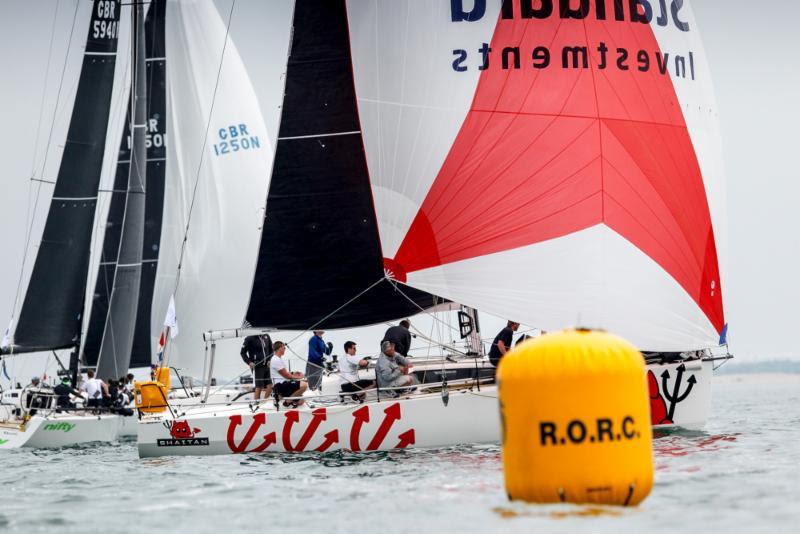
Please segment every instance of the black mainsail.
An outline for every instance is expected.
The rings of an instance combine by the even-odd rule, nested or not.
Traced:
[[[120,3],[94,0],[86,47],[66,141],[44,230],[9,352],[30,352],[67,348],[79,345],[90,252],[90,245],[105,145],[114,77],[119,27]]]
[[[253,326],[283,329],[339,328],[378,323],[416,313],[437,303],[432,295],[406,287],[400,295],[389,282],[384,281],[365,291],[384,277],[383,261],[355,95],[345,0],[296,0],[294,16],[294,28],[287,69],[284,102],[256,271],[246,321]],[[326,317],[357,296],[355,300],[331,316]]]
[[[150,365],[152,356],[151,337],[151,316],[153,293],[160,245],[164,194],[166,123],[166,65],[164,43],[164,30],[165,0],[156,0],[150,4],[144,27],[146,79],[147,124],[145,141],[147,153],[144,227],[139,294],[129,363],[120,355],[123,361],[117,362],[121,375],[130,367],[140,367]],[[133,139],[130,133],[130,115],[125,123],[118,159],[116,174],[109,207],[99,269],[83,349],[84,363],[90,366],[96,366],[109,313],[109,303],[116,269],[126,202]]]

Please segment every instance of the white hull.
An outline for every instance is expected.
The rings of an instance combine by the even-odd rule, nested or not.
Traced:
[[[12,418],[0,423],[0,450],[25,447],[34,448],[57,448],[95,442],[112,442],[117,439],[120,423],[120,417],[116,415],[83,415],[51,413],[47,415],[33,415],[23,426],[20,421]]]
[[[307,406],[297,409],[277,411],[271,404],[263,403],[255,413],[245,406],[208,406],[190,411],[178,423],[188,422],[172,434],[168,426],[173,423],[171,417],[143,418],[139,424],[139,453],[141,457],[169,455],[206,455],[245,452],[295,452],[310,451],[325,452],[343,449],[358,451],[385,450],[410,447],[438,447],[461,443],[497,442],[500,427],[495,386],[475,391],[451,391],[449,405],[445,407],[439,393],[413,395],[399,399],[386,399],[359,404],[339,404],[332,406]]]
[[[139,421],[138,446],[140,457],[176,455],[207,455],[266,452],[327,452],[342,449],[358,452],[416,447],[442,447],[468,443],[495,443],[500,441],[500,422],[496,385],[486,385],[479,388],[451,390],[447,406],[439,392],[409,394],[400,398],[369,399],[363,404],[325,404],[312,398],[299,409],[276,409],[271,402],[263,402],[256,407],[246,403],[227,403],[215,405],[181,406],[174,419],[170,413],[146,416]],[[654,423],[659,427],[699,428],[705,424],[709,413],[712,363],[697,361],[684,364],[648,365],[648,371],[658,378],[659,396],[664,402],[651,398],[654,413],[662,413],[663,417]],[[671,422],[665,422],[668,414]]]
[[[137,418],[134,414],[133,416],[119,416],[119,423],[118,438],[133,438],[137,437],[138,431],[138,422]]]

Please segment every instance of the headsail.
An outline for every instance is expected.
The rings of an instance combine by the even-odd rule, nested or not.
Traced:
[[[150,328],[153,292],[160,245],[164,192],[166,125],[166,61],[164,47],[164,26],[165,0],[156,0],[149,5],[144,29],[144,43],[146,51],[147,107],[147,125],[145,137],[147,156],[144,235],[142,251],[142,268],[133,344],[130,354],[130,367],[148,366],[151,362],[153,351]],[[116,174],[110,200],[96,284],[91,303],[91,313],[84,340],[83,354],[86,365],[96,365],[107,319],[112,285],[115,275],[126,199],[133,138],[129,131],[129,114],[126,119],[118,156]]]
[[[407,299],[386,282],[373,286],[384,277],[384,268],[354,89],[345,0],[298,0],[295,5],[291,52],[288,63],[282,115],[256,272],[246,319],[250,325],[283,329],[332,328],[372,324],[416,313],[435,304],[435,296],[406,288]]]
[[[92,231],[105,146],[116,59],[121,5],[117,2],[94,0],[87,39],[74,106],[52,199],[39,248],[17,323],[10,349],[16,352],[30,352],[76,346],[80,334]]]
[[[273,151],[269,133],[245,66],[228,32],[229,11],[222,18],[212,2],[183,0],[166,4],[166,51],[170,64],[167,87],[169,145],[162,242],[153,306],[153,332],[159,331],[173,293],[182,333],[169,344],[170,364],[180,367],[189,374],[200,375],[202,370],[202,332],[225,325],[239,326],[246,308],[261,228]],[[265,49],[263,53],[276,58],[286,58],[290,20],[269,20],[277,34],[284,32],[286,36],[274,49]],[[276,64],[274,83],[282,85],[280,64]],[[278,117],[278,102],[266,112],[268,117]],[[180,279],[176,290],[176,275],[179,271]],[[235,19],[236,10],[229,14]]]
[[[682,350],[716,345],[724,321],[717,237],[722,229],[723,177],[710,75],[688,2],[649,2],[459,1],[382,2],[349,0],[348,13],[355,83],[383,251],[399,281],[488,312],[550,329],[579,324],[606,328],[652,350]]]

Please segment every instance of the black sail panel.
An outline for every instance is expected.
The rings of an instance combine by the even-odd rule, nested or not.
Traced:
[[[246,319],[253,326],[287,329],[305,329],[315,325],[321,328],[341,328],[377,323],[416,313],[435,304],[435,296],[407,288],[402,289],[411,302],[384,280],[329,318],[321,320],[383,278],[383,261],[366,160],[362,141],[353,80],[345,0],[298,0],[295,5],[294,28],[287,72],[284,103],[254,284]]]
[[[114,78],[120,10],[120,3],[94,0],[88,38],[65,146],[43,234],[15,331],[13,352],[28,352],[73,347],[79,339],[88,269],[90,245],[106,138],[110,104]]]

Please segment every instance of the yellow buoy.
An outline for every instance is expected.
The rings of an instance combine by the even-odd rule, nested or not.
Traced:
[[[503,424],[503,458],[506,489],[510,499],[541,503],[561,502],[636,505],[648,495],[653,485],[652,435],[644,359],[637,349],[621,338],[604,332],[571,330],[544,335],[520,345],[503,357],[498,370],[500,408]]]

